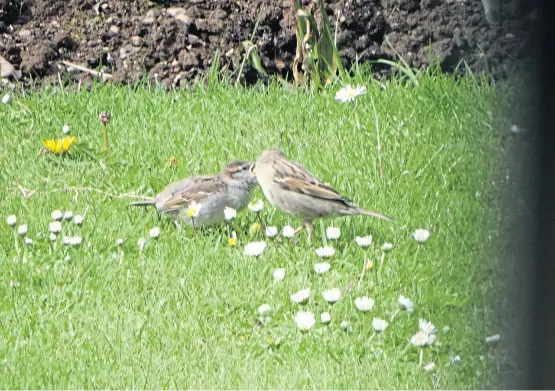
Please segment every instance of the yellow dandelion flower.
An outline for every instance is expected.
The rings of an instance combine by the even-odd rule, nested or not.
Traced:
[[[44,140],[42,143],[43,145],[49,152],[57,154],[62,154],[68,152],[72,144],[77,143],[77,138],[73,136],[68,136],[62,139],[54,139]]]
[[[374,265],[372,261],[368,261],[365,263],[365,267],[368,271],[369,270],[373,269]]]
[[[174,156],[171,156],[170,158],[165,165],[165,169],[172,168],[170,167],[175,167],[179,164],[179,160]]]
[[[237,236],[235,231],[233,231],[231,237],[228,238],[228,240],[229,246],[233,247],[234,246],[237,244]]]

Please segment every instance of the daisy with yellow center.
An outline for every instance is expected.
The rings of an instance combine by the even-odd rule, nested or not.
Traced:
[[[62,154],[68,152],[72,144],[77,143],[77,138],[73,136],[68,136],[62,139],[54,139],[44,140],[42,143],[45,149],[50,152],[56,154]]]
[[[194,201],[192,201],[187,210],[187,215],[189,218],[193,218],[198,217],[200,210],[202,206],[201,204]]]
[[[194,219],[199,216],[199,213],[202,206],[201,203],[197,203],[196,201],[192,201],[189,205],[186,211],[187,215],[191,220],[195,236],[197,232]]]
[[[343,103],[348,102],[353,102],[357,97],[362,95],[366,93],[366,87],[364,86],[358,85],[354,87],[350,85],[346,85],[346,86],[339,90],[335,95],[335,99]]]

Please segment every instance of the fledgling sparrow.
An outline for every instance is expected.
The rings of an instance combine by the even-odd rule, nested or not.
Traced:
[[[230,163],[223,168],[219,174],[213,175],[193,176],[169,184],[153,199],[131,203],[132,206],[154,205],[160,213],[167,214],[176,221],[185,221],[188,225],[192,225],[191,219],[187,214],[187,208],[194,202],[201,205],[198,216],[193,218],[195,227],[208,226],[221,223],[225,220],[224,211],[226,207],[234,208],[238,211],[246,207],[251,198],[253,189],[257,185],[257,181],[252,171],[252,162],[236,160]]]
[[[263,152],[255,163],[253,171],[264,194],[268,201],[284,212],[301,217],[308,232],[309,241],[314,229],[312,223],[315,219],[341,215],[366,215],[393,221],[393,219],[380,213],[363,209],[351,204],[351,200],[345,197],[328,185],[324,184],[298,163],[289,159],[279,149],[268,149]]]

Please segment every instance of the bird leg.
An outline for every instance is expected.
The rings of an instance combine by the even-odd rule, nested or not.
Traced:
[[[312,223],[312,222],[307,221],[303,221],[303,225],[295,230],[294,233],[296,234],[302,231],[304,227],[305,228],[306,228],[308,236],[307,238],[310,243],[311,239],[311,238],[314,231],[314,227]]]
[[[306,221],[302,224],[306,227],[308,236],[307,237],[308,242],[310,242],[312,237],[312,235],[314,231],[314,227],[311,221]]]

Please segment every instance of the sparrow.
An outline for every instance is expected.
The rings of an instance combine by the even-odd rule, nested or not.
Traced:
[[[131,206],[143,206],[154,205],[160,213],[166,214],[173,218],[175,222],[184,221],[194,228],[219,224],[225,220],[224,209],[230,207],[238,211],[244,208],[250,201],[253,189],[257,184],[257,180],[252,171],[252,162],[237,160],[225,166],[219,174],[211,175],[194,176],[171,183],[164,188],[155,198],[132,203]],[[187,215],[187,210],[191,204],[196,204],[198,209],[198,216],[191,218]]]
[[[335,189],[319,180],[298,163],[287,158],[280,149],[267,149],[259,156],[253,167],[253,171],[264,194],[268,201],[287,214],[295,215],[303,219],[303,224],[307,229],[309,241],[314,230],[313,223],[314,219],[344,215],[367,215],[391,221],[395,221],[392,218],[377,212],[364,209],[353,205],[351,200],[342,195]]]

